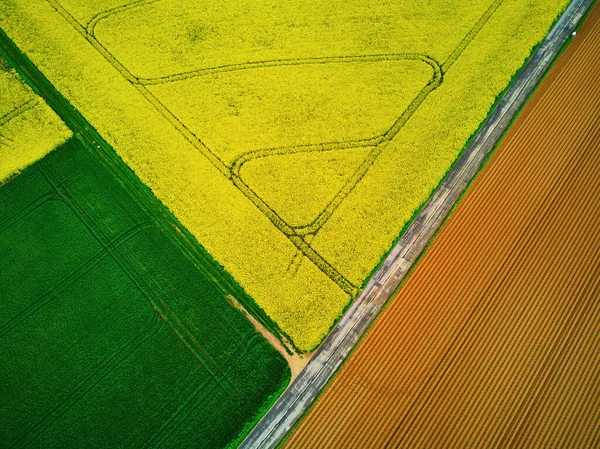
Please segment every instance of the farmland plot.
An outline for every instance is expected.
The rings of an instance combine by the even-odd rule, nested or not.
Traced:
[[[29,89],[21,80],[18,75],[0,60],[0,183],[45,155],[72,135],[70,130],[48,106],[45,102]]]
[[[367,279],[421,204],[426,200],[484,118],[492,104],[568,2],[564,0],[498,0],[415,2],[313,2],[307,4],[290,1],[214,2],[177,1],[87,2],[80,0],[14,0],[2,6],[1,26],[101,133],[129,165],[209,252],[224,266],[300,351],[314,350]],[[66,56],[59,59],[50,56],[56,52]]]
[[[240,288],[205,253],[205,265],[198,265],[170,236],[174,225],[164,221],[164,211],[137,200],[138,189],[145,189],[131,172],[129,178],[115,177],[119,168],[129,171],[116,156],[94,150],[77,136],[0,187],[0,283],[2,290],[0,305],[0,447],[52,448],[81,447],[235,447],[288,382],[290,373],[284,360],[227,297],[244,295]]]
[[[595,5],[586,21],[536,91],[403,286],[284,445],[285,449],[298,448],[598,448],[600,444],[600,201],[600,41],[600,5]]]

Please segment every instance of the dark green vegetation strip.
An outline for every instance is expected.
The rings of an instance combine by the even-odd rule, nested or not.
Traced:
[[[80,137],[72,139],[0,188],[0,252],[2,256],[0,318],[0,398],[0,446],[53,448],[82,447],[224,447],[240,439],[287,385],[290,375],[286,362],[227,299],[227,292],[212,278],[212,271],[200,271],[164,233],[164,227],[128,193],[128,188],[117,181]]]
[[[0,297],[0,447],[215,447],[236,446],[289,384],[290,372],[285,361],[230,302],[230,295],[252,310],[253,301],[171,215],[88,123],[0,30],[0,53],[72,128],[75,137],[0,188],[0,284],[3,288]]]
[[[41,96],[74,133],[84,140],[88,148],[93,149],[102,163],[120,183],[127,187],[129,193],[143,208],[151,213],[158,226],[162,227],[163,232],[186,256],[193,263],[202,271],[206,272],[223,289],[232,295],[264,326],[285,344],[281,336],[285,336],[287,341],[291,341],[281,329],[218,263],[213,259],[187,230],[137,177],[133,171],[124,163],[112,148],[86,120],[55,88],[31,61],[19,49],[0,28],[0,56],[4,58],[8,66],[14,68],[36,93]]]

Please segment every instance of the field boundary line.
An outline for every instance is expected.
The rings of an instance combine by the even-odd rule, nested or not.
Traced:
[[[323,226],[366,174],[387,145],[400,130],[431,92],[443,83],[444,65],[450,66],[462,53],[474,39],[504,0],[495,0],[475,23],[442,65],[429,55],[408,53],[373,55],[354,55],[257,61],[196,70],[154,78],[144,78],[136,76],[119,61],[100,41],[95,35],[92,20],[86,25],[81,23],[57,0],[46,0],[62,17],[94,47],[126,80],[130,82],[165,119],[246,197],[296,248],[300,252],[352,299],[356,298],[361,286],[354,284],[335,267],[327,261],[307,242],[306,237],[317,234]],[[374,148],[335,196],[311,223],[297,227],[291,226],[236,173],[236,160],[230,167],[194,133],[183,121],[167,108],[161,100],[148,89],[147,84],[175,81],[208,73],[223,71],[242,70],[284,65],[297,65],[356,62],[377,62],[381,60],[392,60],[397,59],[419,60],[431,66],[434,72],[431,80],[421,90],[409,105],[396,120],[388,131],[381,135],[372,137]],[[133,8],[155,2],[151,0],[138,0],[97,14],[100,19]],[[345,148],[354,148],[346,142],[328,142],[329,146],[341,145]],[[364,140],[354,140],[357,147],[364,146]],[[325,150],[317,145],[309,148],[319,151]]]
[[[341,319],[305,368],[243,442],[241,448],[248,449],[277,447],[293,427],[308,410],[376,317],[378,313],[397,288],[448,215],[454,205],[510,125],[513,119],[536,87],[594,0],[574,0],[568,6],[485,122],[482,127],[403,236],[368,283],[363,291]]]
[[[0,28],[0,53],[35,92],[39,94],[74,133],[74,138],[80,141],[82,145],[102,163],[119,182],[126,186],[133,199],[146,211],[154,211],[153,216],[158,227],[182,253],[203,275],[208,277],[227,295],[234,295],[247,311],[253,315],[262,325],[280,339],[289,337],[240,286],[229,273],[225,271],[185,228],[169,210],[154,196],[149,188],[141,183],[131,170],[114,151],[113,149],[87,121],[72,104],[67,101],[29,59]]]

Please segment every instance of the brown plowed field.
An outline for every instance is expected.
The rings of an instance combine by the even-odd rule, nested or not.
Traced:
[[[586,22],[550,72],[407,281],[330,385],[286,442],[284,448],[372,448],[395,447],[422,448],[600,447],[600,6],[595,6]]]

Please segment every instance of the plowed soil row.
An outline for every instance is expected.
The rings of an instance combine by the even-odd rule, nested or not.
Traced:
[[[600,282],[600,6],[595,6],[580,31],[549,73],[407,281],[327,389],[285,443],[285,448],[478,447],[600,447]]]

